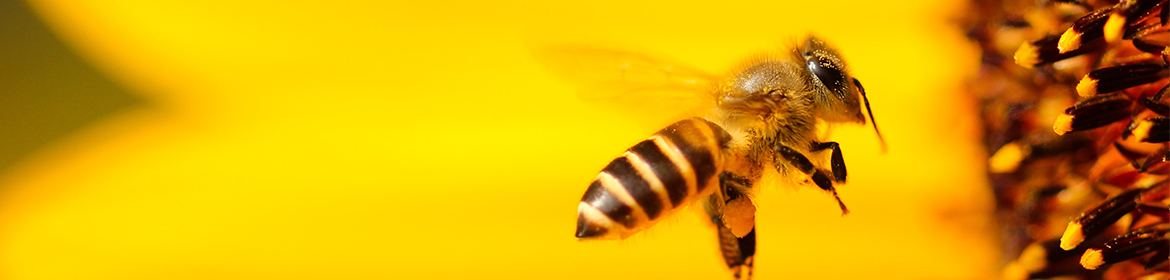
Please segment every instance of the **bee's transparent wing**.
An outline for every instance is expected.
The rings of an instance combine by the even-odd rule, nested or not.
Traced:
[[[577,88],[579,98],[585,103],[593,107],[608,110],[631,117],[635,121],[655,128],[659,128],[682,118],[702,113],[714,106],[714,97],[712,91],[715,76],[677,63],[637,53],[594,47],[572,46],[534,48],[537,59],[558,76],[564,79]]]

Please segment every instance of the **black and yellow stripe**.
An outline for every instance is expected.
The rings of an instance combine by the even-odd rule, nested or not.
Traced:
[[[579,205],[576,238],[626,237],[649,226],[660,220],[668,213],[696,199],[710,190],[716,176],[722,169],[723,156],[722,151],[730,144],[731,136],[718,125],[700,118],[692,118],[672,124],[649,138],[635,145],[605,167],[585,192]]]

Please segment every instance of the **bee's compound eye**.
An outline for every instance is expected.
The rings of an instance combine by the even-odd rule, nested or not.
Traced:
[[[844,92],[847,86],[844,75],[836,65],[826,60],[819,56],[810,56],[806,61],[808,70],[815,75],[818,80],[822,82],[826,87],[835,92],[840,93]]]

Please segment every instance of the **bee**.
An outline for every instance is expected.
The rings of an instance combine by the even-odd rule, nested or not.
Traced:
[[[833,185],[846,182],[847,174],[840,144],[819,137],[817,123],[854,123],[866,125],[866,118],[861,109],[863,103],[877,136],[882,139],[861,83],[850,75],[845,62],[838,51],[820,39],[811,36],[780,54],[755,58],[725,78],[717,78],[694,71],[648,62],[641,65],[672,73],[658,86],[696,89],[713,107],[699,114],[673,123],[626,150],[624,154],[611,161],[589,185],[579,203],[575,236],[579,239],[622,239],[648,228],[677,210],[696,201],[702,203],[706,214],[717,228],[720,250],[735,279],[751,279],[756,248],[755,205],[752,199],[753,186],[758,185],[764,173],[775,171],[798,182],[815,185],[833,196],[843,215],[849,212]],[[830,160],[827,168],[813,164],[822,162],[827,152]]]

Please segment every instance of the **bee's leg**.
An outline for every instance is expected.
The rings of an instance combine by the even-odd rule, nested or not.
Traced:
[[[716,227],[722,254],[735,279],[751,279],[753,271],[756,245],[754,221],[755,209],[753,202],[744,192],[751,187],[751,180],[731,173],[725,172],[720,175],[720,190],[710,195],[705,203],[705,209],[711,221]]]
[[[832,149],[831,162],[831,167],[835,182],[843,183],[846,181],[847,173],[841,150],[837,142],[817,142],[813,141],[810,151],[817,152],[826,149]]]
[[[797,169],[806,174],[810,175],[814,183],[823,190],[831,192],[838,203],[843,215],[848,214],[848,210],[839,197],[831,179],[827,176],[825,171],[816,168],[806,156],[789,147],[778,144],[775,148],[777,152],[774,161],[779,169],[779,162],[787,162]]]

